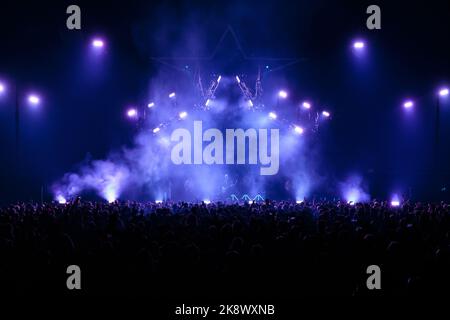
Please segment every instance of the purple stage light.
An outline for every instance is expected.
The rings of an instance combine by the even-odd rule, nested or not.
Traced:
[[[96,38],[97,39],[93,39],[92,44],[93,47],[96,48],[103,48],[104,46],[104,41],[102,39]]]
[[[439,94],[441,97],[448,96],[449,92],[449,89],[447,88],[443,88],[439,90]]]
[[[280,90],[278,94],[279,97],[285,99],[286,99],[288,95],[286,91],[282,90]]]
[[[220,83],[221,77],[221,75],[219,75],[217,81],[217,83]]]
[[[398,200],[392,200],[391,202],[391,206],[394,207],[399,207],[400,205],[400,201]]]
[[[237,83],[240,83],[241,82],[240,78],[236,75],[235,80],[236,78]]]
[[[322,111],[322,115],[327,118],[330,117],[330,113],[327,111]]]
[[[311,108],[311,104],[308,102],[306,101],[302,103],[302,107],[306,109],[310,109]]]
[[[28,96],[28,102],[33,105],[38,105],[40,101],[40,98],[36,95],[32,94]]]
[[[160,200],[155,200],[156,205],[157,204],[160,204],[164,201]]]
[[[273,119],[273,120],[277,119],[277,117],[276,113],[272,112],[269,112],[269,118]]]
[[[179,118],[181,119],[185,119],[187,117],[188,113],[185,111],[179,113]]]
[[[298,126],[294,126],[294,129],[295,133],[299,134],[300,135],[304,133],[304,129],[303,128]]]
[[[304,202],[303,200],[296,200],[296,204],[300,204]]]
[[[353,44],[353,48],[359,50],[363,49],[365,45],[363,41],[355,41]]]
[[[64,196],[60,195],[59,195],[56,197],[56,201],[60,204],[66,204],[67,202],[67,201]]]
[[[403,106],[405,109],[409,109],[413,107],[414,104],[413,101],[410,100],[406,101],[403,105]]]
[[[129,118],[133,118],[137,117],[138,113],[138,112],[135,108],[131,108],[127,110],[127,115]]]
[[[207,205],[211,203],[211,201],[207,199],[203,200],[203,202]]]
[[[159,132],[161,130],[160,127],[157,127],[153,129],[153,133],[155,134]]]
[[[0,94],[4,92],[5,90],[5,85],[4,84],[0,82]]]
[[[173,92],[169,94],[169,98],[175,98],[176,94],[177,93]]]
[[[147,106],[148,108],[152,108],[156,105],[155,104],[154,102],[150,102]]]
[[[207,99],[205,103],[205,106],[208,107],[209,106],[211,101],[209,100],[211,99]]]

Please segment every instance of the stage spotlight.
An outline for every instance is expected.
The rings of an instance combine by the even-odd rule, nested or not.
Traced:
[[[204,203],[207,205],[211,203],[211,201],[207,199],[203,200],[203,204]]]
[[[414,103],[410,100],[406,101],[403,105],[403,106],[405,109],[409,109],[413,107]]]
[[[4,84],[0,82],[0,94],[4,92],[5,90],[5,85]]]
[[[153,133],[155,134],[159,132],[161,130],[160,127],[157,127],[153,129]]]
[[[40,101],[40,98],[37,96],[33,94],[32,94],[28,96],[28,100],[30,104],[34,105],[38,105]]]
[[[296,204],[300,204],[304,202],[303,200],[296,200]]]
[[[217,83],[220,83],[221,77],[221,75],[219,75],[217,79]]]
[[[176,93],[174,92],[173,92],[169,94],[169,98],[175,98],[176,97]]]
[[[152,108],[156,105],[155,104],[154,102],[150,102],[147,106],[148,108]]]
[[[392,200],[391,202],[391,206],[394,207],[399,207],[400,205],[400,201],[396,200]]]
[[[188,115],[187,112],[184,111],[179,113],[179,118],[181,119],[185,119],[187,116]]]
[[[269,112],[269,118],[273,119],[273,120],[277,119],[277,117],[276,113],[272,112]]]
[[[63,197],[65,196],[59,195],[56,199],[59,204],[66,204],[67,202],[67,200]]]
[[[360,41],[355,41],[353,44],[353,48],[356,49],[363,49],[365,45],[364,42]]]
[[[249,200],[248,203],[250,205],[254,203],[254,201],[253,200]]]
[[[300,135],[304,133],[304,129],[303,128],[298,126],[294,126],[294,129],[295,133],[299,134]]]
[[[129,118],[133,118],[137,117],[138,113],[138,112],[135,108],[131,108],[127,110],[127,115]]]
[[[211,101],[209,100],[211,99],[207,99],[205,105],[207,108],[209,106]]]
[[[322,115],[327,118],[330,117],[330,113],[327,111],[322,111]]]
[[[440,88],[439,95],[443,97],[448,95],[449,93],[449,89],[447,88],[442,88],[441,90]]]
[[[104,41],[100,39],[97,38],[92,41],[92,46],[95,48],[100,48],[104,47]]]
[[[157,204],[160,204],[164,201],[160,200],[155,200],[156,205]]]
[[[240,78],[236,75],[235,80],[236,78],[237,83],[240,83],[241,82]]]
[[[311,108],[311,104],[308,102],[306,101],[302,103],[302,107],[305,109],[310,109]]]
[[[247,101],[249,108],[250,106],[250,108],[254,106],[253,102],[251,101],[253,100],[248,100],[248,103]]]
[[[287,98],[288,95],[286,91],[282,90],[280,90],[278,94],[279,97],[284,99]]]

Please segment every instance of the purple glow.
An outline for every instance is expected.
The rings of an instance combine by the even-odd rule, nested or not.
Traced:
[[[180,119],[185,119],[187,116],[188,115],[186,111],[182,111],[184,112],[180,112],[179,115]]]
[[[169,94],[169,98],[175,98],[176,94],[177,93],[173,92]]]
[[[130,119],[131,118],[137,117],[138,113],[136,109],[134,108],[130,108],[129,110],[128,108],[127,115]]]
[[[304,129],[298,126],[296,126],[295,125],[294,130],[297,134],[303,134],[304,130]]]
[[[148,108],[152,108],[156,105],[155,104],[154,102],[150,102],[147,106]]]
[[[439,95],[443,97],[448,95],[449,93],[449,89],[447,88],[443,88],[439,91]]]
[[[276,113],[272,112],[269,113],[269,118],[273,119],[273,120],[277,119],[277,117]]]
[[[414,103],[410,100],[407,101],[403,104],[404,108],[409,109],[413,107]]]
[[[28,101],[33,105],[38,105],[40,101],[40,98],[37,96],[33,94],[32,94],[28,96]]]
[[[280,90],[278,94],[279,97],[284,99],[287,98],[288,95],[286,91],[282,90]]]
[[[97,38],[92,41],[92,46],[95,48],[103,48],[104,46],[104,41],[100,39]]]
[[[3,83],[0,83],[0,93],[3,93],[5,91],[5,87]]]
[[[363,49],[365,45],[364,42],[360,41],[355,41],[353,44],[353,48],[356,49]]]
[[[328,118],[329,116],[330,118],[330,113],[327,111],[323,111],[322,114],[323,116]]]
[[[308,109],[312,108],[311,107],[311,104],[308,102],[306,101],[302,103],[303,108]]]

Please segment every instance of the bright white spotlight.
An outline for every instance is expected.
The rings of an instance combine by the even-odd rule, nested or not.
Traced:
[[[278,94],[279,97],[284,99],[287,98],[288,95],[286,91],[282,90],[280,90]]]
[[[363,49],[365,45],[364,42],[360,41],[355,41],[353,45],[354,48],[357,49]]]
[[[155,134],[159,132],[161,130],[160,127],[157,127],[153,129],[153,133]]]
[[[254,203],[254,201],[253,200],[249,200],[248,203],[250,205]]]
[[[330,113],[327,111],[323,111],[322,114],[323,116],[328,118],[329,116],[330,118]]]
[[[211,101],[209,100],[211,99],[207,99],[205,105],[207,108],[209,106]]]
[[[350,206],[354,206],[355,204],[355,202],[353,201],[348,201],[348,203]]]
[[[104,41],[100,39],[94,39],[92,42],[92,46],[95,48],[100,48],[104,47]]]
[[[310,109],[311,108],[311,104],[308,102],[306,101],[302,103],[302,107],[306,109]]]
[[[241,82],[240,78],[236,75],[235,80],[236,78],[237,83],[240,83]]]
[[[210,205],[211,201],[207,199],[203,200],[204,203],[208,205],[209,203]]]
[[[155,200],[156,205],[157,204],[160,204],[164,201],[160,200]]]
[[[59,204],[66,204],[67,202],[67,200],[63,197],[65,196],[59,195],[56,199]]]
[[[129,118],[133,118],[137,117],[138,113],[136,109],[134,108],[130,108],[129,110],[128,108],[127,115]]]
[[[400,201],[396,200],[392,200],[391,202],[391,206],[393,207],[397,207],[400,206]]]
[[[3,93],[5,91],[5,87],[3,83],[0,83],[0,93]]]
[[[176,94],[177,93],[173,92],[169,94],[169,98],[175,98]]]
[[[443,88],[439,91],[439,95],[443,97],[443,96],[447,96],[449,93],[449,89],[447,88]]]
[[[277,117],[276,113],[272,112],[269,112],[269,118],[273,119],[273,120],[277,119]]]
[[[253,100],[248,100],[248,102],[247,103],[250,108],[254,106],[253,102],[251,101]]]
[[[155,104],[154,102],[150,102],[147,106],[148,108],[152,108],[156,105]]]
[[[33,104],[31,105],[35,105],[39,104],[40,100],[38,96],[31,94],[33,95],[29,95],[28,98],[29,103]]]
[[[414,103],[410,100],[407,101],[403,104],[404,108],[409,109],[413,107]]]
[[[217,83],[220,83],[221,77],[221,75],[219,75],[217,81]]]
[[[304,202],[303,200],[296,200],[296,204],[300,204]]]
[[[184,111],[179,113],[179,118],[181,119],[185,119],[187,116],[188,115],[187,112]]]
[[[300,135],[304,133],[304,129],[302,127],[296,126],[294,128],[295,133],[300,134]]]

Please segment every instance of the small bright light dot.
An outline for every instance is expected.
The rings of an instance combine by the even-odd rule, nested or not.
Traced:
[[[180,119],[185,119],[187,116],[188,115],[187,112],[183,111],[184,112],[180,112],[179,115]]]
[[[355,204],[355,202],[353,201],[348,201],[348,203],[350,206],[354,206]]]
[[[92,46],[96,48],[102,48],[104,46],[104,42],[100,39],[94,39],[92,42]]]
[[[157,204],[160,204],[164,201],[160,200],[155,200],[156,205]]]
[[[5,87],[1,82],[0,84],[0,93],[3,93],[5,91]]]
[[[40,101],[39,97],[38,97],[35,95],[30,95],[28,98],[28,100],[30,103],[35,105],[39,103]]]
[[[356,41],[355,43],[354,41],[353,47],[356,49],[360,49],[364,48],[364,42],[360,41]]]
[[[445,88],[444,88],[440,90],[439,93],[440,96],[447,96],[449,93],[449,89]]]
[[[295,125],[294,130],[297,134],[303,134],[304,130],[304,129],[298,126],[296,126]]]
[[[177,93],[173,92],[169,94],[169,98],[173,98],[177,95],[175,94]]]
[[[205,104],[206,108],[207,107],[209,106],[211,101],[209,100],[211,99],[207,99],[206,103]]]
[[[403,106],[408,109],[413,107],[413,102],[411,101],[406,101]]]
[[[133,118],[137,116],[138,114],[137,110],[134,108],[132,108],[127,111],[127,116],[131,118]]]
[[[155,103],[153,102],[150,103],[146,106],[149,108],[153,108],[155,105]]]
[[[286,91],[282,90],[280,90],[278,94],[280,98],[284,98],[283,99],[287,98],[288,95]]]
[[[66,204],[67,202],[65,198],[63,197],[65,196],[60,195],[56,197],[58,198],[56,199],[59,204]]]
[[[270,118],[274,120],[278,118],[277,117],[276,113],[272,112],[270,112],[269,115]]]
[[[153,129],[153,133],[155,133],[155,134],[159,132],[160,131],[160,127],[157,127]]]
[[[391,202],[391,206],[396,207],[400,206],[400,201],[396,200],[392,200]]]
[[[305,102],[302,103],[303,108],[308,109],[312,108],[311,107],[311,104],[310,103],[305,101]]]
[[[208,205],[209,203],[210,205],[211,201],[207,199],[203,200],[204,203]]]
[[[327,111],[323,111],[322,114],[324,117],[330,117],[330,113]]]
[[[254,105],[252,101],[253,100],[248,100],[248,105],[249,107],[253,107]]]
[[[254,203],[254,201],[250,200],[249,199],[248,204],[250,204],[250,205]]]
[[[241,82],[240,78],[236,75],[236,77],[235,77],[237,82],[240,83]]]
[[[221,75],[219,75],[217,81],[217,83],[219,83],[221,79]]]
[[[305,201],[301,200],[296,200],[296,203],[299,204],[303,203]]]

